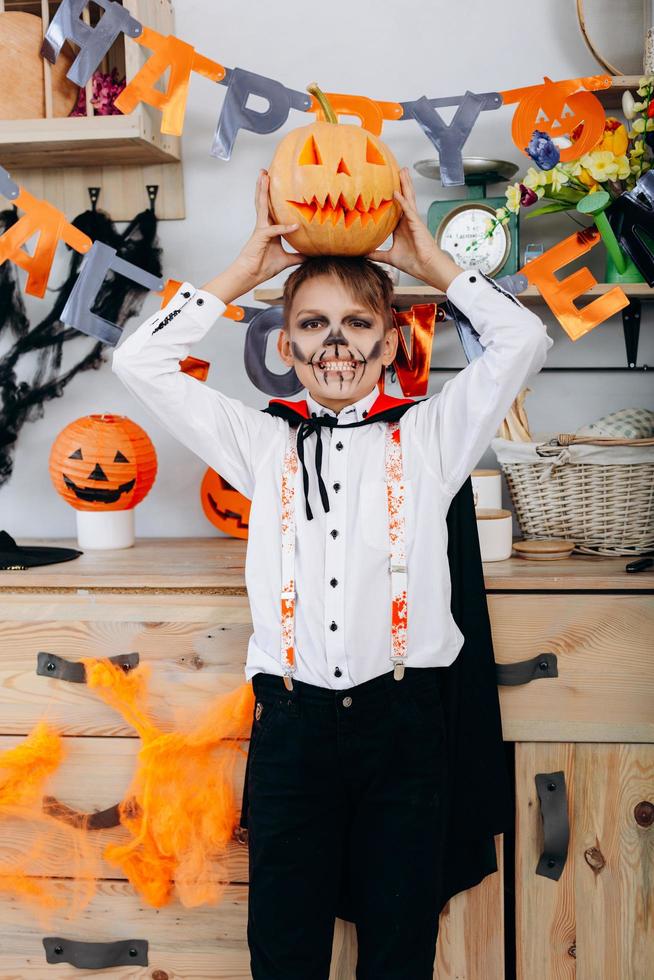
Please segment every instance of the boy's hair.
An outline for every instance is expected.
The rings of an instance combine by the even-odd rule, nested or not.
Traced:
[[[394,286],[388,274],[378,263],[363,256],[318,255],[306,258],[285,280],[283,292],[284,318],[284,329],[288,331],[290,327],[290,312],[295,295],[302,283],[319,276],[332,276],[340,280],[356,300],[375,312],[381,314],[386,331],[394,326],[391,304],[393,299]]]

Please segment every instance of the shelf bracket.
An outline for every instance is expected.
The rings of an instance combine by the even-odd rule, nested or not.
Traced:
[[[633,298],[629,301],[629,305],[622,310],[622,319],[628,368],[632,369],[636,368],[638,353],[641,313],[641,299]]]

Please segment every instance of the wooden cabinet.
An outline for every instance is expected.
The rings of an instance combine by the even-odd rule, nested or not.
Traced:
[[[562,562],[538,563],[516,559],[484,565],[498,674],[515,682],[515,665],[536,658],[532,680],[500,685],[504,738],[515,751],[515,837],[496,837],[499,872],[449,901],[441,916],[435,975],[440,980],[502,980],[515,974],[519,980],[644,980],[652,974],[654,885],[654,573],[625,574],[626,560],[577,556]],[[0,571],[0,750],[16,745],[44,717],[65,734],[68,753],[47,791],[82,811],[102,810],[123,798],[140,744],[132,728],[84,686],[36,674],[39,651],[70,659],[134,653],[152,666],[150,688],[156,720],[166,728],[175,706],[201,708],[218,694],[241,685],[251,623],[243,579],[244,543],[228,539],[145,539],[125,551],[88,552],[74,561],[22,571]],[[147,906],[114,868],[103,864],[97,894],[79,922],[44,931],[23,904],[13,897],[0,899],[0,977],[41,980],[50,974],[66,980],[82,975],[73,966],[47,966],[41,940],[45,933],[98,942],[141,937],[149,941],[149,965],[107,971],[113,976],[170,980],[247,980],[250,975],[246,936],[248,847],[235,839],[229,853],[227,893],[218,908],[185,909],[176,901],[158,911]],[[331,980],[355,980],[356,934],[353,924],[336,921]],[[547,841],[560,837],[564,809],[568,851],[557,879],[536,873]],[[70,871],[54,849],[43,855],[39,872],[64,894],[70,886]],[[559,823],[544,815],[535,777],[556,774]],[[0,854],[7,847],[15,857],[26,839],[26,829],[0,821]],[[97,849],[125,838],[116,828],[97,832]],[[235,771],[235,790],[241,796],[245,758]]]

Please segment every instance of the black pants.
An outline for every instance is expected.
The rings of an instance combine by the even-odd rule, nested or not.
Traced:
[[[341,692],[297,681],[290,693],[279,676],[259,672],[252,679],[256,699],[247,772],[249,859],[249,898],[247,934],[253,980],[328,980],[338,895],[344,873],[348,875],[358,944],[357,980],[432,980],[438,927],[437,906],[442,865],[446,775],[444,718],[440,690],[443,668],[406,668],[404,678],[396,682],[391,671]]]

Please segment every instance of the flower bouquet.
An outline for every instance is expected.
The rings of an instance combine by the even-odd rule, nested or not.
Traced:
[[[489,218],[484,237],[491,237],[498,225],[508,223],[510,212],[519,213],[521,209],[530,209],[525,218],[562,211],[576,210],[579,202],[592,193],[602,191],[608,194],[608,204],[626,191],[632,190],[640,177],[651,168],[654,155],[654,75],[640,78],[637,102],[627,91],[623,99],[623,109],[630,125],[629,129],[615,117],[606,117],[603,137],[593,148],[576,159],[561,163],[559,141],[536,129],[525,151],[537,166],[530,166],[522,180],[508,186],[506,190],[506,205],[495,210],[495,217]],[[607,258],[607,282],[621,277],[610,276],[614,263],[609,252]],[[642,278],[631,261],[624,257],[630,273],[638,280]],[[571,133],[572,142],[579,139],[584,124],[580,123]],[[548,202],[532,211],[532,206],[542,199]],[[480,240],[476,239],[467,248],[476,248]],[[570,142],[564,137],[565,145]]]

